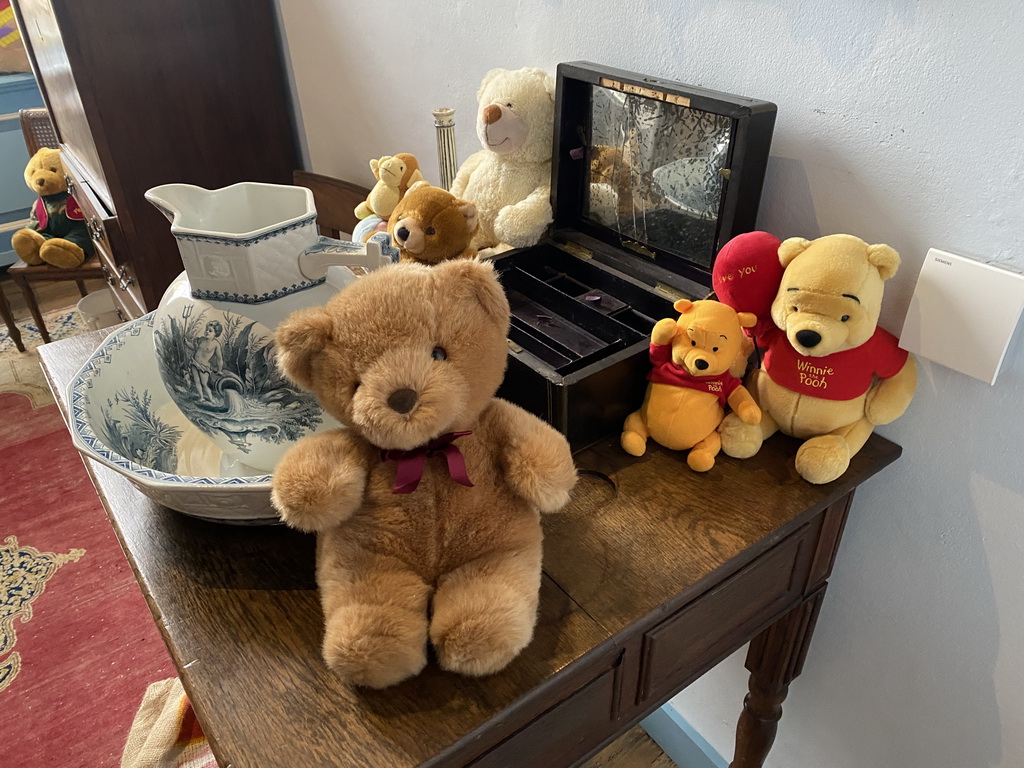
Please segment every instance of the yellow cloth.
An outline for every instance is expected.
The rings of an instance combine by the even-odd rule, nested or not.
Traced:
[[[121,768],[216,768],[217,764],[207,740],[199,728],[179,678],[175,677],[151,684],[146,691],[129,733],[121,761]]]

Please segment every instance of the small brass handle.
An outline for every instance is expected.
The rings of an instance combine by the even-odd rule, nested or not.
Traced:
[[[64,174],[64,181],[66,185],[68,194],[72,196],[75,194],[75,186],[74,181],[68,174]]]
[[[87,229],[91,238],[95,241],[98,242],[102,241],[104,233],[102,226],[96,217],[92,215],[87,224]]]
[[[127,290],[129,286],[133,285],[135,281],[127,272],[126,267],[122,265],[119,269],[119,275],[120,279],[118,283],[119,288],[123,291]]]

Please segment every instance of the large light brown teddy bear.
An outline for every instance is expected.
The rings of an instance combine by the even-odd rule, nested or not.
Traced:
[[[460,167],[450,189],[453,194],[476,204],[479,210],[481,226],[474,243],[478,249],[495,248],[502,250],[531,246],[537,243],[553,218],[550,200],[550,190],[555,84],[554,78],[539,69],[525,68],[515,71],[492,69],[484,78],[477,95],[478,103],[477,134],[484,148],[469,157]]]
[[[347,683],[381,689],[418,673],[426,663],[429,640],[443,669],[469,675],[487,675],[503,668],[530,642],[536,619],[541,571],[541,514],[565,506],[577,478],[566,439],[544,422],[494,395],[504,375],[510,308],[489,262],[456,259],[433,267],[405,262],[379,269],[344,289],[324,307],[299,310],[278,327],[276,338],[280,366],[295,382],[315,393],[327,412],[348,427],[301,439],[280,461],[274,472],[272,499],[287,525],[318,533],[317,576],[326,624],[322,653],[328,665]]]
[[[899,348],[896,337],[877,326],[885,282],[895,274],[901,261],[897,252],[886,244],[871,245],[851,235],[838,234],[811,241],[800,238],[785,239],[777,251],[784,270],[770,313],[775,325],[757,341],[765,350],[762,369],[753,371],[747,385],[764,413],[759,425],[746,424],[730,413],[720,427],[723,452],[737,458],[747,458],[758,452],[763,440],[777,430],[804,440],[796,455],[796,469],[803,478],[818,485],[840,478],[877,425],[886,424],[901,416],[910,403],[916,384],[916,364],[913,357]]]

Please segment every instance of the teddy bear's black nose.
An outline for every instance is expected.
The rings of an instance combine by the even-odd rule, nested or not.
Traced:
[[[400,389],[393,392],[389,397],[387,401],[389,407],[398,413],[403,414],[410,412],[417,402],[417,396],[416,392],[410,389]]]
[[[698,359],[694,362],[694,366],[698,369],[703,371],[709,368],[709,362],[703,359]]]
[[[41,178],[40,178],[36,180],[37,187],[38,186],[42,187],[45,183],[45,179]]]
[[[406,227],[402,226],[396,230],[396,235],[399,240],[404,242],[408,239],[410,235],[410,231]]]
[[[821,342],[822,338],[820,334],[817,332],[809,330],[802,330],[797,332],[796,337],[797,342],[806,348],[812,348]]]

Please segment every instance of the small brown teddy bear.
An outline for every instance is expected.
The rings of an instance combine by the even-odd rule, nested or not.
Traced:
[[[476,206],[472,203],[457,198],[446,190],[431,186],[425,182],[419,182],[413,186],[392,212],[387,229],[399,251],[401,260],[429,264],[433,264],[450,259],[475,257],[477,252],[471,243],[480,223]]]
[[[566,504],[577,477],[566,439],[544,422],[494,395],[504,376],[509,305],[490,262],[456,259],[433,267],[400,262],[360,278],[322,307],[300,310],[285,320],[276,332],[279,365],[293,381],[314,393],[326,410],[347,427],[304,438],[294,445],[274,469],[272,499],[287,525],[318,533],[317,576],[326,624],[322,653],[328,665],[348,684],[383,688],[416,674],[426,665],[428,640],[445,670],[477,676],[500,671],[530,642],[535,624],[541,574],[541,527],[538,513],[554,512]]]
[[[80,266],[91,254],[93,249],[83,213],[74,197],[69,195],[59,149],[42,148],[30,159],[23,176],[28,187],[39,196],[32,210],[30,225],[15,232],[12,238],[12,247],[25,263],[31,266],[46,264],[68,269]]]
[[[720,302],[708,300],[694,302],[684,299],[676,302],[673,307],[681,313],[678,321],[668,318],[659,321],[652,330],[650,356],[653,367],[645,399],[640,409],[626,418],[620,440],[623,449],[635,457],[645,454],[647,437],[672,450],[690,450],[686,461],[693,471],[703,472],[711,469],[721,448],[721,439],[716,429],[722,421],[727,403],[745,424],[759,424],[761,417],[760,410],[737,376],[730,372],[737,362],[745,363],[749,349],[743,329],[754,326],[756,318],[750,313],[740,313]]]

